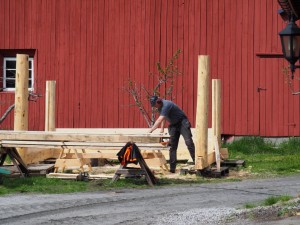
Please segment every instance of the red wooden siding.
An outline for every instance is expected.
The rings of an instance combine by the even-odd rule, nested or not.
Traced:
[[[10,49],[35,49],[35,92],[44,95],[46,80],[56,80],[57,84],[56,110],[57,114],[56,127],[87,128],[147,127],[146,123],[138,109],[130,106],[134,103],[130,95],[122,90],[129,78],[150,89],[157,83],[156,78],[149,76],[149,72],[156,74],[156,64],[159,60],[163,66],[179,48],[183,50],[175,64],[183,74],[176,79],[174,94],[175,102],[184,109],[193,124],[195,124],[197,84],[197,55],[211,55],[211,78],[218,78],[222,80],[222,133],[238,135],[287,136],[300,136],[299,97],[291,95],[281,70],[288,65],[283,59],[262,56],[281,52],[278,33],[285,25],[277,14],[278,4],[273,0],[132,0],[8,0],[0,0],[0,54]],[[44,130],[45,100],[43,96],[36,102],[30,102],[29,130]],[[0,116],[14,101],[14,93],[0,92]],[[13,129],[13,112],[0,126],[0,129]],[[295,81],[295,91],[300,89],[299,83]],[[267,89],[258,92],[258,87]]]

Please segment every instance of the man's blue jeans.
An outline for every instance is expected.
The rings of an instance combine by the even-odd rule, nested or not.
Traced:
[[[170,161],[170,171],[175,171],[176,167],[177,159],[177,151],[180,135],[182,135],[185,141],[185,143],[188,149],[192,159],[195,163],[195,146],[192,137],[191,129],[191,125],[188,119],[187,118],[182,120],[182,121],[178,123],[173,125],[169,125],[168,130],[170,137],[170,155],[169,153]]]

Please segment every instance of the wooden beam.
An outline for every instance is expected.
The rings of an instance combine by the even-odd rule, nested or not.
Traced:
[[[21,54],[17,54],[16,74],[15,87],[15,107],[14,112],[15,110],[14,117],[14,130],[28,130],[28,98],[29,94],[28,90],[29,68],[28,55]]]
[[[198,83],[197,100],[196,123],[196,134],[197,134],[195,142],[196,157],[196,161],[195,165],[196,169],[202,169],[208,166],[207,160],[208,144],[208,108],[209,90],[209,86],[210,60],[209,56],[200,55],[198,58]],[[197,160],[201,160],[198,163]]]
[[[161,138],[165,137],[169,137],[168,135],[164,135],[156,134],[158,135],[150,134],[152,135],[147,134],[143,135],[142,134],[136,135],[108,134],[110,135],[100,134],[90,134],[84,133],[86,134],[74,133],[62,133],[38,131],[12,131],[6,130],[8,131],[0,131],[0,140],[16,140],[41,141],[59,141],[68,142],[66,141],[81,142],[83,141],[88,142],[97,142],[116,143],[121,142],[126,143],[131,141],[137,143],[160,143]]]
[[[218,140],[217,136],[214,136],[215,146],[214,144],[215,150],[215,157],[217,169],[217,172],[220,172],[221,165],[221,161],[220,152]]]
[[[218,140],[218,145],[221,146],[221,80],[219,79],[213,79],[212,82],[212,124],[213,136],[216,136]]]
[[[46,100],[45,119],[45,131],[55,131],[56,128],[55,123],[55,117],[56,119],[55,112],[55,99],[56,81],[51,80],[53,81],[46,81]]]
[[[14,120],[14,130],[20,131],[27,130],[28,130],[28,100],[29,94],[28,90],[29,70],[29,56],[24,54],[17,54],[16,59],[16,65],[15,88],[15,97]],[[23,148],[18,148],[17,150],[21,158],[23,159],[24,163],[27,163],[26,157],[27,153],[27,149]]]

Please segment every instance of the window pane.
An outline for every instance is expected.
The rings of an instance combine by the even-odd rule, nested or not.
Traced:
[[[6,82],[6,88],[15,88],[15,80],[13,80],[7,79]]]
[[[6,78],[15,78],[15,75],[16,71],[14,70],[6,70]]]
[[[11,60],[7,60],[6,63],[6,69],[16,69],[16,61],[15,60],[13,61]]]
[[[8,89],[15,89],[15,83],[16,83],[15,79],[16,73],[16,58],[14,57],[4,57],[3,60],[4,58],[3,79],[3,87],[7,88]],[[29,73],[28,88],[32,89],[34,81],[33,82],[34,75],[33,66],[34,68],[34,63],[33,58],[29,58],[28,62],[29,64]]]

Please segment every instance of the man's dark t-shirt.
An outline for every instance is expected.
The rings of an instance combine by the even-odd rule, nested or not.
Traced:
[[[187,117],[183,111],[174,103],[171,101],[162,99],[163,105],[162,107],[158,109],[159,112],[161,116],[165,116],[167,121],[172,125],[177,124],[177,123],[182,121],[183,119],[187,118]]]

